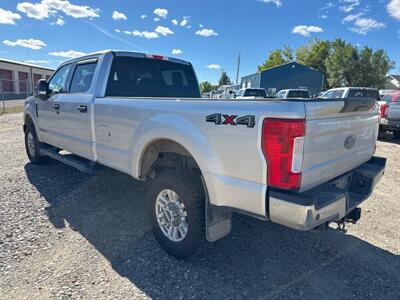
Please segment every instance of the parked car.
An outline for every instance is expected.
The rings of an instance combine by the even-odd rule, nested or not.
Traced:
[[[311,96],[308,90],[300,89],[284,89],[286,90],[281,90],[277,93],[275,97],[281,99],[307,99],[311,98]]]
[[[389,94],[383,97],[380,106],[380,123],[379,128],[380,132],[393,132],[394,138],[400,139],[400,92],[396,92],[398,93]]]
[[[321,96],[321,99],[344,98],[370,98],[375,99],[378,101],[380,100],[380,96],[378,90],[374,88],[354,87],[345,87],[341,88],[334,88],[327,91]]]
[[[97,164],[104,165],[127,174],[138,180],[149,181],[149,194],[144,202],[154,235],[161,246],[169,253],[182,259],[194,253],[201,240],[216,241],[230,233],[232,212],[243,213],[265,221],[271,221],[298,230],[306,231],[316,228],[326,228],[330,222],[356,221],[361,217],[358,205],[368,198],[384,172],[386,159],[374,156],[379,117],[374,100],[362,101],[363,106],[345,105],[345,109],[330,101],[257,101],[251,99],[240,101],[201,98],[198,82],[191,63],[182,60],[156,55],[119,51],[103,51],[64,62],[47,82],[43,79],[38,82],[35,96],[28,98],[25,104],[23,118],[26,152],[31,164],[41,164],[49,157],[91,174]],[[255,98],[263,90],[253,89]]]
[[[400,90],[379,90],[379,93],[381,97],[385,96],[389,94],[396,93],[400,92]]]
[[[239,90],[235,92],[235,94],[234,98],[243,100],[244,99],[264,98],[268,97],[267,96],[267,93],[265,89],[263,88],[242,88],[244,89],[239,89]]]

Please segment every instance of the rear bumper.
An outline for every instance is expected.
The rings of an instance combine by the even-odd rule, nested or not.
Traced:
[[[380,122],[380,126],[379,124],[381,131],[382,129],[386,131],[400,130],[400,120],[390,120],[382,118],[381,118]]]
[[[302,193],[296,193],[271,189],[269,192],[269,217],[271,221],[298,230],[307,231],[327,222],[339,221],[370,196],[375,186],[384,173],[386,162],[386,158],[374,157],[372,159],[351,171],[329,182]]]

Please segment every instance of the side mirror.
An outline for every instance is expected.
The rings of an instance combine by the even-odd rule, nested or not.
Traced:
[[[37,82],[35,95],[38,99],[43,100],[47,100],[48,98],[48,84],[46,80],[45,79],[41,79]]]

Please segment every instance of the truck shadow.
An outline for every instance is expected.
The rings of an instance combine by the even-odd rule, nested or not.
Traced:
[[[25,167],[26,173],[30,181],[49,203],[47,214],[49,219],[56,228],[66,227],[65,221],[85,238],[109,261],[116,272],[128,279],[151,298],[260,298],[350,298],[354,297],[379,298],[398,298],[400,294],[399,288],[400,276],[400,257],[353,236],[340,233],[334,230],[319,234],[297,232],[283,227],[242,216],[235,217],[232,235],[213,244],[205,244],[195,256],[186,261],[179,261],[170,257],[159,248],[150,231],[144,209],[146,185],[118,172],[105,168],[100,169],[96,176],[86,175],[52,160],[48,165],[38,167],[29,163]]]

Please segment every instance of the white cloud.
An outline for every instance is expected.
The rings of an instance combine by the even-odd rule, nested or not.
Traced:
[[[390,0],[390,1],[387,6],[387,10],[390,16],[399,20],[400,20],[400,0]]]
[[[183,17],[182,21],[180,22],[180,26],[185,27],[187,27],[190,17],[185,17],[187,16]]]
[[[164,36],[171,35],[175,33],[167,27],[162,26],[158,26],[155,30],[155,32],[160,34]]]
[[[295,26],[292,31],[293,34],[299,34],[305,37],[309,37],[311,34],[312,33],[317,33],[324,32],[324,31],[321,27],[315,26],[297,25],[299,26]]]
[[[49,64],[50,62],[51,61],[43,60],[26,60],[25,63],[34,64]]]
[[[194,34],[199,35],[205,37],[215,36],[219,36],[217,35],[219,34],[212,29],[208,29],[204,28],[204,29],[199,30]]]
[[[155,32],[153,32],[143,31],[142,34],[143,37],[147,39],[154,39],[159,37],[159,35]]]
[[[159,34],[157,32],[153,32],[143,31],[136,30],[132,31],[123,31],[123,33],[130,35],[136,36],[139,37],[143,37],[147,39],[152,39],[159,38]]]
[[[212,64],[205,66],[209,69],[216,70],[220,70],[221,68],[221,66],[217,64]]]
[[[360,5],[360,0],[340,0],[341,4],[342,2],[343,4],[339,9],[344,12],[347,13],[351,12],[354,8]]]
[[[49,55],[58,57],[69,58],[75,58],[86,55],[86,53],[73,50],[68,50],[70,51],[66,51],[50,52],[48,53]]]
[[[145,19],[147,16],[144,14],[142,14],[141,17],[141,19]]]
[[[4,40],[3,43],[4,45],[12,47],[18,46],[32,49],[37,50],[38,50],[46,46],[46,45],[43,41],[34,39],[19,39],[15,41],[14,42],[9,40]]]
[[[127,18],[125,14],[117,11],[113,11],[113,12],[112,16],[113,20],[127,20]]]
[[[271,3],[275,4],[278,8],[281,6],[282,6],[282,1],[280,0],[261,0],[261,2],[267,3]]]
[[[154,19],[155,23],[156,22],[160,21],[160,18],[156,17]]]
[[[168,14],[168,10],[163,8],[156,8],[154,11],[154,15],[155,13],[158,17],[162,18],[166,18],[166,17]]]
[[[183,51],[179,49],[173,49],[172,52],[173,55],[179,55],[183,53]]]
[[[122,32],[119,30],[121,29],[115,29],[114,31],[118,33]]]
[[[174,25],[178,25],[179,21],[178,23],[178,20],[174,19],[170,22]]]
[[[376,29],[380,29],[385,27],[387,26],[383,23],[371,18],[360,18],[355,21],[354,26],[350,28],[350,30],[356,33],[358,33],[362,35],[366,35],[369,31]]]
[[[203,28],[204,27],[203,24],[199,24],[199,28]]]
[[[90,18],[99,17],[98,12],[100,10],[83,5],[75,5],[66,0],[43,0],[39,3],[23,2],[17,4],[17,10],[27,14],[28,17],[37,19],[42,20],[57,12],[62,12],[65,14],[74,18]]]
[[[56,22],[52,22],[51,25],[55,25],[62,26],[66,23],[65,22],[61,17],[59,17]]]
[[[28,2],[17,3],[17,10],[21,12],[26,13],[28,17],[33,18],[40,20],[42,20],[49,17],[49,7],[46,6],[41,3],[35,3],[35,4]]]
[[[15,21],[21,19],[21,17],[19,14],[0,8],[0,24],[16,24]]]
[[[347,16],[343,19],[343,23],[348,22],[352,22],[358,19],[365,14],[362,12],[361,12],[357,14],[351,14]]]

